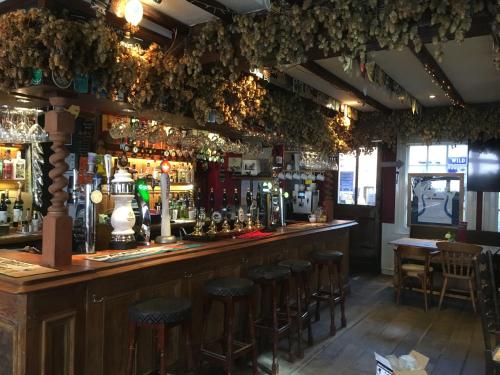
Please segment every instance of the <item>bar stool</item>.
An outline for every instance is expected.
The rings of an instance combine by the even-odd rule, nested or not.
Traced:
[[[255,327],[261,331],[267,332],[271,332],[272,336],[273,353],[272,366],[272,375],[278,374],[279,366],[277,360],[277,352],[280,336],[288,335],[289,350],[290,360],[292,360],[291,345],[291,314],[289,300],[289,287],[291,272],[288,267],[266,265],[252,268],[248,270],[248,276],[260,286],[262,291],[262,306],[264,301],[264,293],[265,289],[270,289],[271,293],[271,304],[272,302],[271,312],[272,318],[265,317],[262,310],[262,317],[255,322]],[[278,306],[279,302],[278,294],[280,290],[284,301],[286,312],[283,314]]]
[[[225,277],[225,278],[212,279],[204,283],[203,288],[206,294],[206,298],[204,302],[201,347],[201,354],[208,359],[222,362],[227,374],[232,374],[233,363],[235,358],[250,352],[252,356],[252,373],[257,375],[257,352],[255,338],[255,333],[253,312],[254,308],[253,304],[254,284],[252,280],[240,278]],[[204,347],[204,341],[206,334],[209,314],[213,301],[218,301],[223,303],[224,307],[224,334],[222,346],[224,354],[220,354]],[[235,340],[233,335],[235,314],[235,305],[239,302],[245,302],[248,307],[249,342],[245,343]],[[224,349],[224,342],[226,346]]]
[[[345,298],[343,289],[342,266],[343,253],[338,251],[322,250],[316,250],[310,253],[317,273],[317,287],[311,297],[312,299],[316,301],[316,321],[320,321],[320,314],[319,310],[321,301],[327,301],[330,305],[331,322],[330,331],[330,335],[334,336],[336,332],[335,321],[335,306],[340,303],[341,311],[341,321],[342,327],[346,327],[345,308]],[[325,291],[321,289],[321,275],[323,267],[327,267],[329,282],[329,290]],[[335,284],[337,284],[338,290],[336,290]]]
[[[135,360],[137,348],[137,339],[140,327],[151,327],[157,334],[157,348],[160,358],[160,375],[166,375],[167,371],[167,358],[166,351],[167,329],[181,325],[185,339],[188,372],[192,369],[191,326],[191,301],[181,298],[155,298],[135,303],[129,307],[129,353],[127,373],[130,375],[134,373]]]
[[[300,358],[303,358],[302,339],[302,331],[304,328],[304,324],[307,324],[308,332],[308,345],[312,346],[313,342],[311,320],[311,315],[309,311],[309,299],[310,295],[309,286],[309,279],[312,268],[312,263],[306,260],[292,259],[279,262],[278,265],[289,268],[295,281],[296,289],[296,308],[292,310],[292,315],[295,315],[298,333],[298,354]]]

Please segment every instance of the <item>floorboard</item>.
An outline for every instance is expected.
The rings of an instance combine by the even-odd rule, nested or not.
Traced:
[[[394,354],[398,356],[416,350],[429,357],[430,361],[427,370],[430,375],[476,375],[484,373],[483,343],[479,316],[474,314],[470,305],[467,301],[447,299],[442,310],[438,310],[436,297],[428,312],[424,311],[422,294],[404,290],[399,306],[395,302],[392,278],[380,276],[360,276],[351,278],[351,292],[348,297],[346,313],[348,322],[347,328],[339,328],[334,338],[329,336],[329,312],[326,305],[322,308],[320,321],[312,324],[315,342],[312,347],[306,348],[304,359],[288,362],[285,350],[280,353],[280,374],[293,375],[370,375],[375,374],[374,352],[384,355]],[[271,359],[270,353],[266,352],[259,356],[262,373],[266,373]],[[241,375],[252,374],[245,362],[239,362],[236,374]],[[214,374],[224,373],[218,368],[205,368],[203,374]],[[281,346],[286,349],[287,343],[283,342]]]

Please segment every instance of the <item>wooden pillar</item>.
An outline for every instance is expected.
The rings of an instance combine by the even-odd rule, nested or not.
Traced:
[[[325,179],[322,185],[322,192],[324,195],[323,202],[323,206],[326,212],[327,220],[330,221],[334,219],[335,192],[334,173],[333,171],[326,171],[324,174]]]
[[[45,118],[45,129],[53,143],[51,148],[55,153],[48,159],[53,168],[49,173],[52,183],[47,190],[52,194],[51,205],[49,208],[43,224],[42,251],[42,264],[52,267],[70,265],[72,261],[72,220],[68,213],[65,203],[68,199],[68,195],[63,189],[68,185],[68,180],[64,177],[64,173],[68,170],[68,166],[65,161],[68,151],[65,146],[68,142],[72,133],[74,132],[75,120],[73,115],[66,111],[64,107],[66,103],[65,98],[57,97],[51,97],[50,102],[55,109],[46,113]]]

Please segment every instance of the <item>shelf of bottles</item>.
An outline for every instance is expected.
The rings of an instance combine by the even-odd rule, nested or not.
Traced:
[[[7,234],[13,231],[28,233],[35,232],[39,230],[38,222],[40,221],[40,216],[37,211],[32,213],[32,196],[29,190],[29,181],[30,175],[23,155],[26,146],[14,144],[0,144],[0,226],[2,226],[1,234]],[[33,214],[36,218],[32,226]]]

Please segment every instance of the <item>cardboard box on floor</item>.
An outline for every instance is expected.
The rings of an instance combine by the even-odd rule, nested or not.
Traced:
[[[377,362],[376,375],[428,375],[425,369],[429,361],[429,358],[416,351],[413,351],[408,354],[415,359],[416,363],[416,368],[412,370],[398,369],[400,368],[394,367],[389,360],[385,357],[375,353],[375,358]]]

